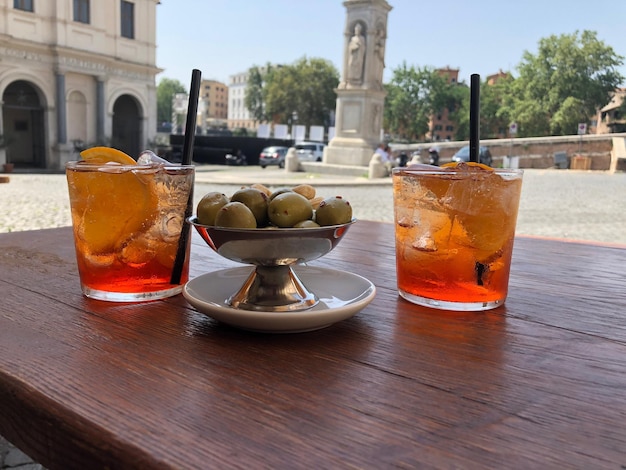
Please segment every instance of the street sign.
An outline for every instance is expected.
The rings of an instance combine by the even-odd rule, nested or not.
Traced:
[[[578,134],[581,135],[585,135],[587,132],[587,124],[585,123],[579,123],[578,126]]]
[[[517,133],[517,125],[514,121],[514,123],[511,123],[509,129],[509,134],[512,135],[516,135]]]

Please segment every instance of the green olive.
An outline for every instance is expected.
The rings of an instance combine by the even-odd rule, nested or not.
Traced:
[[[240,202],[234,201],[236,202],[230,202],[219,209],[215,218],[215,226],[217,227],[253,229],[257,227],[255,216],[247,206]]]
[[[305,220],[300,222],[299,222],[292,227],[294,228],[318,228],[321,226],[312,220]]]
[[[274,199],[277,196],[284,193],[289,192],[293,192],[291,188],[285,188],[287,187],[283,188],[280,188],[271,193],[270,197],[269,198],[270,201]]]
[[[348,201],[345,200],[339,196],[336,197],[328,198],[321,202],[315,214],[315,221],[321,226],[337,225],[347,223],[352,220],[352,209]]]
[[[292,227],[299,222],[306,220],[311,219],[313,215],[313,210],[309,200],[299,194],[290,191],[278,195],[269,203],[268,214],[270,222],[275,225],[282,228]]]
[[[255,217],[256,221],[258,227],[264,227],[267,223],[268,196],[263,192],[257,189],[249,187],[251,188],[244,188],[237,191],[231,196],[231,202],[240,202],[247,206],[251,210]]]
[[[197,219],[200,224],[213,226],[215,224],[215,217],[219,209],[229,202],[228,198],[223,193],[217,192],[210,192],[202,197],[197,206]]]

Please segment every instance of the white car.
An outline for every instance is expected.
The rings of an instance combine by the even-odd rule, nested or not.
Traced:
[[[321,162],[323,158],[323,154],[325,145],[323,143],[313,142],[302,142],[295,144],[296,154],[299,160],[305,162]]]

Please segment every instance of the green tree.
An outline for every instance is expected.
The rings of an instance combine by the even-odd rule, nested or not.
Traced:
[[[553,116],[550,122],[550,130],[552,134],[559,134],[564,135],[577,133],[578,125],[581,121],[579,117],[584,115],[585,112],[583,100],[569,96],[565,100]]]
[[[595,115],[598,109],[609,102],[611,95],[625,78],[617,70],[623,63],[623,57],[615,53],[613,49],[597,38],[597,33],[590,31],[577,32],[572,34],[554,35],[540,40],[537,54],[525,52],[521,63],[518,67],[519,77],[515,79],[504,105],[511,119],[519,124],[519,136],[561,135],[575,133],[571,128],[571,122],[589,122]]]
[[[392,80],[384,86],[387,93],[385,102],[384,121],[384,126],[388,133],[399,139],[406,140],[415,140],[422,139],[429,130],[429,122],[430,116],[447,108],[452,114],[456,113],[462,102],[465,92],[461,90],[459,85],[450,83],[433,68],[409,66],[404,63],[393,70]]]
[[[488,139],[498,138],[500,136],[507,133],[509,125],[513,122],[510,116],[508,109],[503,106],[505,99],[510,93],[511,86],[514,80],[511,75],[498,79],[494,84],[487,84],[486,80],[481,84],[480,101],[480,132],[481,138]],[[469,112],[468,110],[467,121],[462,128],[467,129],[467,134],[461,138],[457,136],[460,140],[467,140],[469,137]],[[469,107],[469,98],[467,104]]]
[[[265,87],[265,115],[271,118],[272,122],[289,122],[296,112],[297,114],[297,123],[307,126],[328,124],[329,114],[335,109],[336,97],[334,90],[339,82],[339,73],[330,61],[319,58],[308,59],[304,57],[293,64],[274,68],[271,74],[266,77]]]
[[[469,129],[470,89],[465,83],[459,83],[455,85],[451,83],[448,87],[447,92],[449,95],[447,99],[450,119],[456,123],[454,136],[456,140],[465,140],[469,139]],[[483,114],[481,110],[481,119]]]
[[[248,80],[245,92],[244,104],[256,121],[267,122],[273,120],[266,112],[267,86],[271,81],[275,67],[268,63],[265,67],[253,66],[248,71]]]
[[[172,100],[175,94],[180,93],[186,93],[186,89],[181,82],[175,79],[163,78],[160,81],[157,87],[157,123],[167,122],[171,122],[172,118]]]

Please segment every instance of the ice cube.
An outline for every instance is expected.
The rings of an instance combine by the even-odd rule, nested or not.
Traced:
[[[134,267],[139,267],[144,265],[153,259],[156,255],[158,247],[158,242],[151,237],[148,232],[142,234],[138,234],[125,242],[119,253],[119,259],[124,263]]]
[[[160,224],[155,224],[155,228],[159,229],[159,234],[162,239],[167,242],[175,241],[179,238],[184,225],[184,215],[179,211],[172,210],[162,214],[160,218]]]
[[[140,165],[154,165],[171,166],[175,165],[158,156],[149,150],[145,150],[138,156],[137,163]]]
[[[85,261],[93,267],[95,268],[99,268],[111,266],[115,260],[115,255],[112,253],[102,254],[98,254],[87,251],[86,250],[83,254]]]
[[[434,238],[424,235],[418,239],[413,241],[412,246],[416,250],[428,252],[433,252],[437,251],[437,246]]]

